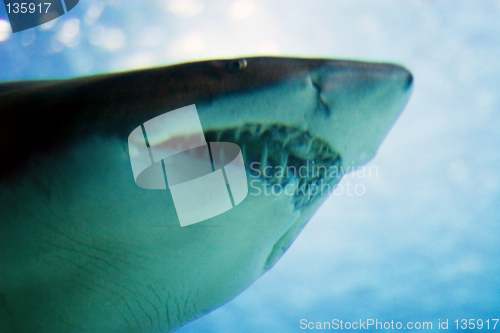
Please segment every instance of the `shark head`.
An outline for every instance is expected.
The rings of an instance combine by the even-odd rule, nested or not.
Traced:
[[[396,65],[320,59],[274,58],[267,57],[198,62],[154,69],[57,81],[0,84],[0,130],[7,134],[0,140],[0,148],[9,161],[0,167],[0,262],[2,269],[0,286],[0,331],[41,332],[95,331],[132,332],[170,332],[231,300],[272,267],[288,248],[331,191],[308,192],[302,189],[320,185],[332,190],[343,173],[330,174],[327,170],[361,166],[372,158],[407,102],[411,92],[412,76],[406,69]],[[127,148],[127,137],[133,129],[153,117],[195,103],[207,142],[233,142],[241,146],[250,191],[243,202],[225,213],[181,229],[169,190],[156,191],[140,188],[135,184]],[[155,139],[154,145],[164,144],[174,139],[169,132]],[[314,165],[313,172],[285,173]]]

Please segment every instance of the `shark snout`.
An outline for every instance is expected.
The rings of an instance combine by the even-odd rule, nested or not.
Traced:
[[[336,87],[342,86],[347,89],[353,88],[360,89],[368,89],[374,85],[378,86],[391,82],[394,87],[400,87],[403,91],[407,91],[412,87],[413,81],[413,75],[405,68],[398,65],[382,63],[369,63],[350,61],[341,61],[331,60],[321,67],[313,75],[313,80],[320,85],[324,92]]]
[[[316,135],[326,140],[334,150],[339,153],[345,166],[358,166],[362,165],[371,159],[404,108],[410,96],[413,83],[412,74],[405,68],[397,65],[387,64],[377,64],[343,61],[331,61],[310,75],[312,82],[317,91],[318,99],[318,109],[311,122]]]

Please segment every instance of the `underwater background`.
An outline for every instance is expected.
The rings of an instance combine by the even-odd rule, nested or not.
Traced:
[[[0,81],[69,77],[158,66],[194,60],[260,55],[340,58],[398,63],[407,67],[414,75],[414,91],[411,100],[369,166],[377,170],[368,175],[355,172],[346,176],[340,184],[346,191],[334,193],[318,211],[292,246],[275,267],[233,301],[183,328],[178,332],[302,332],[300,320],[325,322],[335,319],[352,322],[370,319],[386,322],[433,322],[433,331],[439,331],[438,322],[449,319],[449,332],[465,330],[454,327],[455,319],[500,319],[500,1],[430,0],[323,0],[300,1],[210,0],[114,0],[104,1],[83,0],[67,14],[36,28],[11,34],[4,6],[0,6]],[[348,184],[359,191],[347,192]],[[484,327],[464,331],[484,331]]]

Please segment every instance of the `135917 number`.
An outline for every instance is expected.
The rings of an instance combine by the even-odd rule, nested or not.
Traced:
[[[51,3],[37,3],[39,4],[31,3],[8,3],[7,2],[6,7],[8,14],[12,13],[15,14],[22,13],[20,14],[31,13],[29,14],[38,13],[40,14],[47,13],[50,7]]]
[[[472,330],[477,329],[481,330],[482,329],[496,329],[499,319],[489,319],[485,320],[479,319],[457,319],[454,321],[456,324],[456,329],[468,329]]]

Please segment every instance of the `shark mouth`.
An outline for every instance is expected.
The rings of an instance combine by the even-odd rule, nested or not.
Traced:
[[[250,184],[256,178],[265,184],[268,193],[277,195],[284,193],[292,197],[292,202],[295,209],[299,210],[303,207],[310,204],[323,195],[332,193],[335,184],[339,182],[341,175],[340,169],[341,159],[340,155],[329,147],[328,143],[318,138],[314,138],[309,132],[298,128],[279,125],[246,124],[240,127],[221,130],[211,130],[204,132],[207,142],[232,142],[238,144],[241,149]]]

